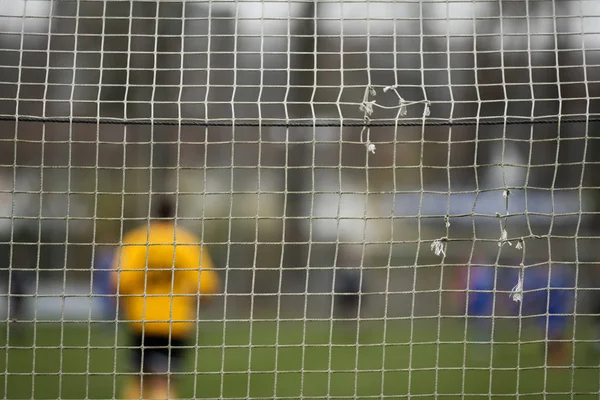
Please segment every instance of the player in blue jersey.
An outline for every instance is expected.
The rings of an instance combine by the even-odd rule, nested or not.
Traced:
[[[575,285],[573,269],[566,265],[546,264],[527,267],[522,271],[518,268],[502,268],[497,270],[492,266],[473,265],[469,268],[462,268],[454,287],[462,290],[461,306],[464,313],[469,319],[469,335],[478,341],[489,341],[492,334],[491,327],[492,317],[507,306],[510,315],[521,316],[528,320],[533,320],[547,343],[547,356],[549,364],[561,364],[568,358],[568,341],[570,321],[574,308],[574,289]],[[509,301],[511,297],[502,295],[518,284],[521,272],[523,277],[523,296],[521,301]],[[517,266],[521,263],[516,260],[508,263]],[[501,295],[495,295],[494,291],[500,291]]]
[[[574,311],[574,294],[575,282],[573,268],[566,265],[552,264],[525,267],[523,275],[523,292],[522,305],[517,302],[513,303],[513,314],[518,316],[520,310],[522,316],[533,318],[541,334],[547,342],[547,359],[549,364],[561,364],[567,360],[569,352],[569,344],[568,340],[571,317]],[[511,273],[511,280],[516,283],[518,279],[519,270],[514,269]]]
[[[461,268],[455,278],[455,290],[460,290],[459,294],[456,298],[462,313],[464,313],[469,319],[469,337],[473,340],[481,342],[490,342],[492,335],[492,322],[494,303],[494,291],[496,278],[495,267],[491,265],[482,265],[475,259],[472,265]]]

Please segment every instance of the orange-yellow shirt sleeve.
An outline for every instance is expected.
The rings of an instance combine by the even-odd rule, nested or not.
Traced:
[[[199,278],[200,286],[200,295],[207,295],[219,293],[221,288],[219,277],[216,271],[215,271],[213,263],[207,250],[201,247],[201,267],[199,272],[200,276]]]
[[[146,245],[141,243],[146,241],[145,239],[141,242],[142,236],[147,237],[146,229],[132,231],[123,238],[123,245],[115,252],[112,271],[112,282],[117,293],[122,294],[131,294],[139,292],[143,289],[145,279],[146,251],[147,253]]]
[[[176,246],[177,267],[182,269],[183,279],[185,283],[189,282],[188,293],[198,293],[201,295],[209,295],[218,293],[220,290],[220,284],[218,275],[214,269],[214,266],[207,250],[198,244],[198,240],[191,236],[177,240],[180,244]]]

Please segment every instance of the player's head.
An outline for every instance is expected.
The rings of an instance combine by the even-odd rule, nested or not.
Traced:
[[[356,318],[360,312],[360,306],[364,304],[364,298],[360,301],[365,289],[364,279],[361,276],[361,274],[358,270],[342,268],[337,271],[335,275],[334,290],[335,298],[334,296],[335,307],[340,314],[345,317]]]
[[[354,269],[341,269],[336,271],[334,291],[339,294],[344,294],[348,295],[357,294],[361,293],[364,289],[364,284],[363,280],[359,271]]]
[[[175,219],[175,207],[173,203],[170,199],[165,196],[161,196],[155,200],[154,209],[154,217],[162,220],[167,219]]]

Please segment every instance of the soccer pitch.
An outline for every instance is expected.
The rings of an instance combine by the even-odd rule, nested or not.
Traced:
[[[331,325],[330,321],[205,322],[200,325],[197,347],[191,350],[180,379],[180,397],[187,398],[268,399],[385,398],[515,398],[517,394],[528,399],[588,399],[597,398],[600,380],[596,362],[587,343],[578,343],[575,347],[575,367],[543,368],[542,344],[530,330],[521,333],[521,345],[514,344],[518,337],[513,324],[498,322],[491,363],[486,353],[490,347],[474,344],[464,344],[464,322],[459,318],[407,320],[375,321],[361,321],[358,342],[355,329],[346,325]],[[126,339],[119,325],[119,335],[113,325],[63,323],[20,326],[21,332],[12,331],[9,350],[4,346],[0,350],[0,389],[8,399],[94,399],[119,397],[123,376],[126,371]],[[592,334],[584,323],[578,323],[579,339]],[[6,326],[2,325],[0,337],[6,344]]]

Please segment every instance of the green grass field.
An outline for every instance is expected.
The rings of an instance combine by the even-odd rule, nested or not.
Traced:
[[[319,399],[334,398],[437,398],[515,398],[517,393],[526,399],[597,399],[599,388],[598,362],[588,344],[580,343],[575,348],[575,367],[544,369],[541,343],[532,341],[536,336],[531,332],[522,333],[520,346],[506,342],[518,339],[513,326],[498,326],[491,363],[486,353],[490,347],[474,344],[464,345],[464,325],[461,320],[447,318],[438,323],[437,319],[405,321],[388,321],[385,330],[382,322],[363,322],[361,326],[358,344],[347,328],[337,326],[330,340],[330,321],[312,322],[281,321],[278,326],[273,322],[252,322],[206,323],[202,325],[197,350],[191,350],[184,373],[180,378],[180,393],[182,398],[288,398],[292,399],[309,398]],[[10,334],[10,348],[6,350],[6,325],[0,327],[0,394],[9,399],[97,399],[118,397],[126,367],[126,349],[115,350],[114,325],[60,324],[39,324],[35,326],[21,326],[22,332]],[[582,322],[577,324],[581,337],[592,335]],[[126,346],[125,336],[119,334],[117,346]],[[438,337],[445,342],[456,342],[436,344]]]

